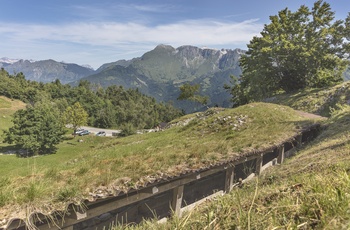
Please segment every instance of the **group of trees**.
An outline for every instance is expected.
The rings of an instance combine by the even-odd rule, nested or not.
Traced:
[[[303,5],[296,12],[292,12],[287,8],[279,12],[278,15],[270,16],[270,24],[265,25],[261,35],[253,38],[248,45],[248,50],[246,54],[242,56],[241,61],[242,74],[239,78],[233,77],[233,81],[234,85],[230,88],[233,98],[234,106],[248,103],[252,101],[258,101],[282,92],[291,92],[306,88],[315,88],[329,86],[333,85],[343,80],[342,75],[348,63],[350,43],[350,13],[345,20],[335,20],[335,14],[327,3],[320,0],[315,2],[311,10],[307,7]]]
[[[32,154],[51,153],[55,151],[55,145],[63,138],[64,124],[72,124],[74,129],[83,124],[103,128],[108,128],[127,129],[129,134],[131,130],[147,128],[152,128],[163,122],[167,122],[183,114],[171,105],[163,103],[157,103],[154,98],[149,97],[142,94],[136,89],[125,89],[120,86],[111,86],[106,89],[92,84],[86,81],[81,81],[78,86],[74,87],[61,84],[59,80],[46,84],[38,82],[26,80],[22,73],[11,75],[1,68],[0,73],[0,94],[10,98],[22,100],[28,104],[27,109],[17,111],[14,115],[14,126],[5,132],[5,141],[11,143],[15,143],[21,148],[27,150]]]

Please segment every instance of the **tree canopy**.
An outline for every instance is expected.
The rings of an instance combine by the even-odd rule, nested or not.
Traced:
[[[327,2],[320,0],[315,2],[311,10],[303,4],[296,12],[292,12],[287,8],[279,12],[278,15],[270,16],[270,24],[265,25],[263,30],[259,36],[253,38],[248,45],[248,50],[246,54],[242,56],[241,61],[242,74],[235,85],[231,89],[234,104],[237,105],[259,100],[281,92],[291,92],[306,88],[323,87],[333,85],[343,80],[342,75],[348,63],[345,59],[349,54],[349,47],[348,49],[350,14],[345,22],[342,20],[335,20],[334,13]]]
[[[65,123],[70,125],[73,127],[74,133],[75,134],[78,127],[79,129],[79,127],[87,124],[88,115],[87,113],[80,104],[81,103],[77,102],[72,106],[68,106],[63,115],[63,119]]]
[[[34,106],[28,106],[27,109],[18,110],[14,115],[13,120],[14,125],[8,131],[4,130],[4,140],[11,144],[13,143],[26,152],[26,156],[32,155],[52,153],[56,151],[56,146],[62,139],[65,132],[63,123],[59,116],[59,111],[49,104],[38,103]]]
[[[199,103],[203,105],[207,104],[208,98],[209,97],[199,95],[198,93],[199,93],[200,86],[199,84],[191,85],[188,83],[186,83],[181,86],[180,87],[180,94],[177,100],[188,100]]]

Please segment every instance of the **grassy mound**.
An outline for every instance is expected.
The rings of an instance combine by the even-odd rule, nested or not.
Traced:
[[[350,110],[345,110],[333,116],[327,123],[327,129],[308,147],[300,151],[297,156],[288,160],[282,165],[270,168],[261,176],[248,183],[241,189],[236,189],[226,196],[220,197],[199,207],[179,219],[174,219],[163,225],[152,222],[148,222],[134,228],[151,229],[300,229],[348,229],[350,225],[350,140]]]
[[[73,200],[79,200],[87,197],[97,189],[103,188],[109,191],[140,187],[157,178],[176,176],[188,171],[208,167],[213,164],[233,158],[253,149],[262,149],[279,144],[294,135],[304,126],[312,124],[316,121],[306,117],[288,107],[274,104],[262,103],[254,103],[234,109],[211,109],[205,112],[189,115],[172,122],[169,129],[160,132],[129,136],[124,138],[100,138],[92,136],[81,137],[82,142],[72,139],[64,141],[56,154],[24,159],[13,156],[1,156],[1,160],[4,166],[0,168],[0,216],[7,216],[19,206],[24,206],[39,210],[56,207]]]
[[[281,165],[269,168],[260,176],[249,182],[239,189],[234,189],[231,193],[207,202],[179,218],[175,218],[162,225],[154,221],[148,221],[138,226],[129,226],[122,229],[350,229],[350,108],[348,104],[350,93],[347,82],[330,89],[318,90],[313,90],[292,95],[278,97],[275,101],[301,109],[330,116],[324,123],[325,129],[315,140],[299,151],[295,157],[288,159]]]
[[[268,99],[274,103],[282,104],[293,108],[299,110],[321,115],[327,117],[331,117],[332,113],[350,104],[350,80],[333,87],[321,89],[312,89],[301,91],[297,93],[293,94],[284,94]]]

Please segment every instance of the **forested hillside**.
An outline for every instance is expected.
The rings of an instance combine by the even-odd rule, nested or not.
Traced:
[[[124,126],[128,126],[134,129],[153,128],[161,122],[167,122],[179,116],[182,113],[169,104],[161,103],[157,103],[154,98],[142,94],[136,89],[124,89],[123,87],[114,85],[104,89],[86,81],[81,81],[77,87],[61,84],[60,80],[50,83],[41,83],[34,81],[26,80],[24,75],[21,73],[15,75],[11,75],[2,68],[0,71],[0,95],[15,99],[19,99],[33,107],[38,103],[49,103],[54,105],[60,113],[63,113],[67,107],[79,102],[88,114],[88,125],[104,128],[121,128]]]

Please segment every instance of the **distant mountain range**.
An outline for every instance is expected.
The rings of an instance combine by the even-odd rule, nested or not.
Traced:
[[[58,79],[64,84],[71,83],[96,72],[91,68],[78,65],[74,64],[59,62],[52,60],[32,61],[34,60],[19,60],[15,59],[1,58],[0,61],[0,68],[4,68],[8,72],[11,74],[15,74],[21,72],[25,75],[26,79],[45,83],[54,81]]]
[[[63,83],[69,83],[76,86],[80,80],[87,80],[105,87],[112,85],[120,85],[126,88],[137,88],[144,94],[154,97],[159,101],[172,102],[174,106],[183,109],[187,112],[191,112],[201,109],[202,105],[190,102],[176,100],[180,92],[179,87],[186,82],[193,84],[199,84],[201,88],[201,94],[209,97],[209,101],[208,106],[219,106],[226,107],[230,106],[230,100],[231,96],[224,89],[224,84],[229,84],[231,75],[239,76],[241,72],[239,65],[239,60],[241,56],[245,51],[238,49],[233,50],[229,49],[224,49],[218,50],[206,48],[200,48],[192,46],[183,46],[176,48],[166,45],[159,45],[152,50],[139,57],[129,60],[121,60],[114,62],[104,64],[95,71],[93,69],[78,65],[59,62],[52,60],[37,61],[19,60],[0,59],[0,68],[7,70],[10,74],[23,72],[27,79],[44,82],[51,82],[58,78]]]
[[[199,84],[201,87],[201,94],[209,97],[209,101],[208,106],[221,106],[226,107],[230,106],[230,100],[231,96],[224,90],[224,84],[229,84],[231,75],[239,76],[241,72],[239,65],[239,60],[241,56],[245,51],[238,49],[233,50],[227,49],[218,50],[188,46],[182,46],[176,49],[170,46],[164,45],[159,45],[152,50],[139,57],[129,60],[120,60],[116,62],[104,64],[94,74],[82,79],[99,84],[104,87],[114,84],[128,88],[132,87],[137,88],[144,94],[152,96],[158,100],[167,102],[172,101],[175,106],[189,112],[200,109],[201,105],[189,102],[180,101],[176,100],[180,93],[179,88],[183,83]]]

